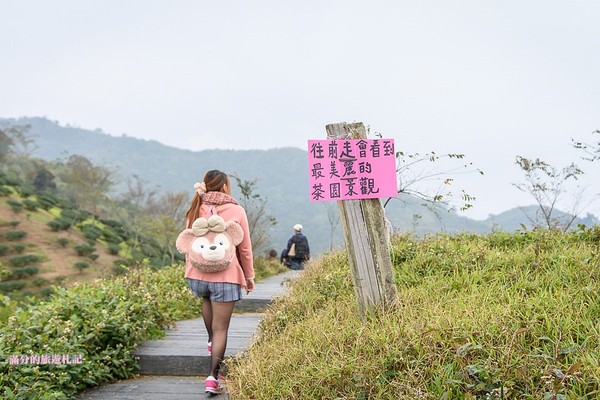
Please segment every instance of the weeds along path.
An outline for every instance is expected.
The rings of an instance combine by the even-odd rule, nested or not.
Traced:
[[[166,335],[164,339],[147,341],[141,344],[135,353],[139,358],[140,369],[136,378],[103,385],[80,394],[77,400],[126,399],[130,400],[173,399],[184,400],[195,399],[204,394],[204,380],[208,372],[210,359],[206,351],[207,336],[201,319],[178,321],[175,328],[166,331]],[[266,279],[256,284],[256,289],[236,304],[236,312],[232,318],[228,339],[227,356],[233,356],[242,352],[249,346],[261,320],[261,311],[277,296],[284,295],[288,288],[287,282],[302,273],[298,271],[289,271]]]

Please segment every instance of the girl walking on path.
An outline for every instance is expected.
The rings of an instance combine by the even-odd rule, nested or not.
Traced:
[[[202,182],[194,185],[196,192],[186,215],[186,227],[191,228],[194,221],[200,217],[209,217],[212,213],[220,216],[226,221],[235,221],[240,225],[244,233],[242,241],[237,247],[237,256],[233,258],[229,265],[225,270],[218,272],[202,272],[192,266],[187,256],[186,263],[185,275],[191,292],[197,297],[202,298],[202,315],[208,336],[208,351],[211,356],[210,374],[205,381],[205,392],[216,394],[222,392],[221,377],[219,373],[226,350],[228,330],[235,302],[241,299],[243,288],[248,293],[252,292],[255,286],[254,279],[253,256],[248,223],[246,212],[231,195],[231,189],[229,177],[223,172],[216,170],[211,170],[206,173]]]

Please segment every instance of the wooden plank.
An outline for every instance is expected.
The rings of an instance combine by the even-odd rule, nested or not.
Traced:
[[[120,381],[110,385],[105,385],[97,389],[84,392],[78,395],[77,400],[102,400],[106,399],[117,400],[163,400],[167,399],[188,400],[195,400],[199,398],[209,398],[209,395],[204,394],[204,377],[172,376],[144,376],[138,378]],[[227,399],[226,394],[218,398],[222,399]]]
[[[138,359],[139,369],[135,372],[144,375],[204,375],[210,373],[210,357],[207,353],[206,344],[208,338],[201,318],[192,320],[178,321],[175,328],[166,332],[166,337],[162,339],[146,341],[139,346],[134,353]],[[229,330],[227,347],[225,355],[229,357],[242,353],[250,344],[258,327],[261,318],[260,314],[242,314],[233,316]]]

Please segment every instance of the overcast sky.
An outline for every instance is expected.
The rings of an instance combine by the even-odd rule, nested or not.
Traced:
[[[456,176],[456,192],[460,188],[477,197],[474,208],[465,214],[475,219],[534,202],[510,184],[523,180],[514,157],[540,158],[560,168],[575,160],[587,173],[580,183],[588,185],[588,197],[600,191],[600,163],[585,163],[571,146],[571,139],[598,142],[600,136],[591,133],[600,127],[600,1],[505,0],[491,1],[401,1],[309,0],[297,1],[119,0],[0,0],[0,117],[42,116],[86,129],[100,129],[114,136],[125,134],[185,149],[267,149],[291,146],[306,149],[308,139],[325,139],[325,124],[360,121],[383,136],[395,139],[397,150],[408,152],[465,153],[466,159],[486,174]],[[598,202],[585,210],[600,215]]]

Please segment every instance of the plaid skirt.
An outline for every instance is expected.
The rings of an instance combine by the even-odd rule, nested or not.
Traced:
[[[222,282],[209,282],[201,280],[186,278],[191,292],[197,297],[202,298],[207,298],[211,301],[220,302],[226,302],[237,301],[242,298],[242,294],[241,285],[232,283]]]

